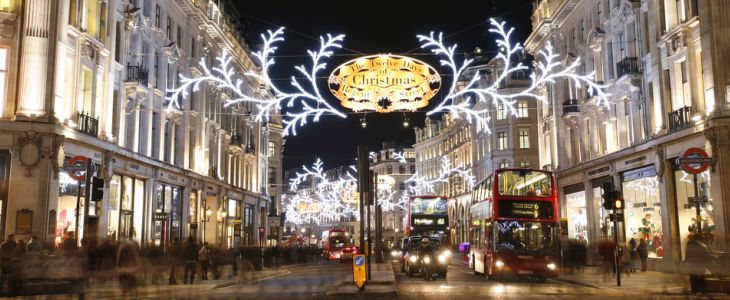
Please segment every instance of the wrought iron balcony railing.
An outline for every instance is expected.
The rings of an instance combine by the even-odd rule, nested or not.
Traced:
[[[77,131],[86,135],[94,137],[98,137],[98,118],[91,117],[91,114],[83,112],[77,112]]]
[[[567,100],[563,102],[563,115],[567,115],[573,113],[580,113],[580,112],[577,99],[567,99]]]
[[[242,136],[238,134],[234,134],[231,136],[230,143],[231,145],[240,146],[242,145]]]
[[[640,69],[639,61],[637,57],[627,57],[617,63],[616,66],[617,74],[617,78],[620,78],[628,74],[637,74],[641,72]]]
[[[673,131],[681,129],[691,124],[691,120],[692,108],[689,106],[685,106],[669,113],[668,115],[669,131]]]
[[[135,66],[131,65],[127,65],[127,74],[126,81],[131,82],[139,82],[140,84],[145,86],[148,85],[149,71],[145,68],[140,65]]]

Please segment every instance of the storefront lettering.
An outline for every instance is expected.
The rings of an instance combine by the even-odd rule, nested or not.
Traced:
[[[600,168],[588,171],[588,176],[591,176],[605,172],[610,171],[610,166],[605,166]]]
[[[625,161],[624,164],[629,165],[627,164],[631,164],[645,160],[646,160],[646,156],[641,156],[631,159]]]

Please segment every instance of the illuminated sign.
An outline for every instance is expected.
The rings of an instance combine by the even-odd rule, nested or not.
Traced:
[[[299,203],[297,206],[297,210],[299,214],[315,214],[320,212],[320,207],[319,203]]]
[[[395,180],[392,176],[386,175],[378,175],[377,178],[377,189],[381,190],[382,189],[389,189],[395,186]]]
[[[426,226],[437,225],[446,225],[446,219],[444,218],[440,218],[420,217],[415,217],[413,220],[413,225],[422,225]]]
[[[341,101],[341,105],[356,111],[369,110],[384,113],[403,110],[412,111],[427,106],[430,99],[440,90],[441,78],[434,68],[421,61],[412,58],[396,55],[384,54],[367,56],[352,60],[341,65],[333,71],[328,80],[330,91]]]
[[[499,217],[506,218],[516,218],[539,219],[548,219],[553,218],[553,208],[551,203],[546,201],[526,201],[504,200],[499,202],[498,203],[498,207]]]

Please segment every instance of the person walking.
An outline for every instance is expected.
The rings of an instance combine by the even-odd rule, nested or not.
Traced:
[[[0,267],[3,267],[0,271],[0,288],[1,290],[6,281],[9,277],[11,273],[12,269],[12,255],[17,245],[14,234],[8,234],[6,240],[0,244]]]
[[[648,250],[646,241],[644,238],[640,238],[639,243],[636,247],[636,251],[638,256],[639,256],[641,263],[641,269],[642,273],[647,271],[647,266]]]
[[[682,272],[689,275],[689,282],[692,293],[704,293],[706,290],[706,276],[711,273],[708,267],[717,261],[717,256],[711,253],[707,245],[701,241],[700,237],[694,234],[690,234],[688,238],[689,239],[686,246],[686,255],[681,267]]]
[[[176,274],[177,268],[180,263],[181,257],[181,246],[179,240],[179,238],[175,237],[172,242],[168,249],[168,259],[170,267],[169,274],[169,285],[177,285],[176,278]]]
[[[183,278],[184,284],[193,284],[194,281],[196,265],[198,261],[198,247],[195,242],[194,237],[189,236],[183,246],[182,253],[182,258],[184,262],[184,276]]]
[[[137,280],[137,275],[141,269],[140,246],[134,239],[124,239],[119,245],[116,255],[116,265],[119,278],[119,282],[125,292],[128,293],[136,294]]]
[[[629,251],[629,258],[626,269],[627,272],[636,272],[636,264],[635,262],[638,256],[636,240],[632,237],[628,243]]]
[[[605,282],[614,276],[615,265],[614,256],[615,246],[614,242],[606,238],[604,238],[599,241],[597,248],[597,254],[601,259],[604,272],[603,278]]]
[[[200,261],[201,267],[201,280],[207,280],[208,278],[208,268],[210,264],[210,250],[208,247],[208,243],[204,242],[202,247],[201,248],[198,252],[198,257]]]

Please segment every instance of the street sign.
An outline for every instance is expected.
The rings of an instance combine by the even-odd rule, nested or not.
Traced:
[[[63,168],[71,178],[80,181],[84,181],[87,169],[86,165],[88,158],[84,156],[75,156],[68,160],[66,164]]]
[[[688,202],[691,203],[699,203],[704,204],[708,202],[708,198],[705,196],[700,196],[698,197],[688,197]]]
[[[366,260],[364,254],[356,254],[353,258],[353,280],[357,287],[362,291],[366,282]]]
[[[699,174],[707,170],[712,162],[712,158],[702,149],[694,147],[685,150],[680,156],[677,161],[681,168],[686,172],[692,174]]]

